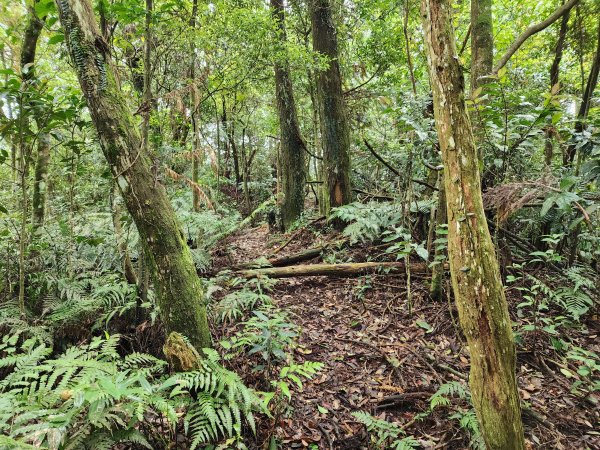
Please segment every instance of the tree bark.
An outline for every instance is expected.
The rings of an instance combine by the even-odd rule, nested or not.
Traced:
[[[317,73],[316,83],[321,125],[321,141],[323,148],[323,157],[327,195],[325,197],[325,213],[328,215],[331,208],[347,204],[351,201],[350,168],[350,137],[343,95],[336,30],[333,21],[329,0],[310,0],[313,43],[313,50],[328,58],[328,68]]]
[[[36,118],[36,122],[38,127],[38,139],[37,152],[34,175],[32,206],[32,230],[35,234],[36,229],[43,224],[45,216],[46,194],[48,170],[50,158],[50,152],[51,142],[50,135],[42,131],[44,125],[42,121]],[[23,80],[31,83],[35,82],[35,72],[34,67],[38,40],[44,25],[44,19],[40,19],[36,13],[34,7],[30,7],[28,22],[25,30],[20,61]]]
[[[562,16],[561,24],[559,29],[559,33],[555,49],[553,62],[550,69],[550,93],[558,92],[558,87],[554,87],[559,83],[560,64],[562,59],[564,44],[568,29],[568,24],[570,16],[570,11]],[[550,167],[552,162],[554,149],[553,138],[554,131],[551,118],[548,118],[547,124],[545,130],[546,139],[544,152],[545,158],[545,166]]]
[[[235,275],[246,278],[252,278],[260,276],[267,276],[273,278],[281,278],[303,276],[336,276],[340,277],[349,276],[353,276],[368,273],[375,273],[379,271],[383,274],[392,273],[405,273],[405,262],[364,262],[362,263],[328,264],[320,264],[298,265],[294,266],[251,269],[234,272]],[[427,265],[423,263],[411,263],[411,273],[421,273],[425,274],[427,270]]]
[[[298,123],[296,107],[293,90],[287,58],[284,53],[283,58],[278,58],[274,66],[275,77],[276,97],[281,139],[281,159],[283,198],[281,206],[281,217],[283,226],[286,231],[300,216],[304,209],[305,187],[306,172],[305,165],[306,146],[302,137]],[[271,0],[271,11],[277,27],[278,38],[285,52],[286,37],[285,16],[283,0]]]
[[[524,442],[519,395],[515,376],[516,354],[510,318],[494,247],[487,225],[482,201],[477,152],[465,101],[464,80],[456,50],[454,31],[452,25],[452,8],[449,0],[422,0],[421,5],[427,57],[434,102],[434,114],[444,166],[444,179],[449,227],[448,252],[453,288],[461,324],[469,346],[471,359],[470,384],[473,403],[488,450],[524,450]]]
[[[430,292],[431,297],[435,300],[438,301],[443,298],[444,290],[444,273],[445,271],[443,265],[440,261],[444,253],[442,245],[434,243],[434,260],[436,263],[432,269]],[[438,200],[437,209],[435,213],[435,225],[436,231],[446,224],[447,224],[447,211],[445,190],[444,185],[443,174],[441,174],[441,183],[439,183]],[[443,237],[436,234],[437,238]]]
[[[204,301],[204,290],[197,276],[192,257],[164,188],[153,175],[149,156],[144,152],[137,126],[115,81],[113,68],[106,43],[102,37],[89,0],[56,0],[57,7],[71,57],[104,153],[128,210],[136,225],[142,241],[149,251],[157,294],[157,301],[167,332],[179,332],[187,336],[195,347],[210,347],[211,341]]]
[[[493,0],[471,0],[471,93],[485,83],[485,78],[491,74],[493,69],[493,60],[494,40],[493,31],[492,8]]]
[[[34,231],[44,223],[46,212],[46,201],[47,183],[50,159],[51,140],[49,134],[40,132],[38,136],[38,145],[34,176],[32,204],[32,226]]]
[[[585,122],[588,116],[594,91],[598,83],[600,71],[600,21],[599,19],[598,28],[597,47],[583,95],[581,104],[577,116],[577,120],[574,127],[575,134],[581,134],[585,128]],[[571,143],[568,147],[565,153],[563,162],[565,166],[571,166],[574,160],[576,152],[576,143]]]
[[[200,100],[198,97],[196,86],[194,85],[191,90],[191,118],[193,135],[192,140],[192,181],[197,185],[199,181],[199,171],[202,160],[199,154],[200,150],[199,133],[199,110]],[[196,57],[195,40],[193,40],[191,47],[191,54],[192,58],[190,68],[190,80],[192,84],[195,83],[195,73]],[[197,12],[198,10],[198,0],[193,0],[192,9],[192,15],[190,19],[190,25],[192,29],[192,33],[195,33]],[[193,193],[193,198],[192,207],[195,212],[200,212],[200,194],[196,189],[192,189]]]
[[[121,258],[123,273],[126,279],[129,284],[138,285],[138,279],[132,262],[129,253],[126,240],[123,239],[121,221],[121,209],[119,203],[117,188],[116,184],[112,185],[110,197],[110,203],[113,225],[117,247]]]

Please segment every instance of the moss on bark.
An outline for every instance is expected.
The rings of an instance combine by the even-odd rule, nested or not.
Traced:
[[[158,304],[167,332],[178,332],[187,336],[192,344],[199,348],[211,346],[211,339],[206,314],[204,291],[196,272],[192,257],[164,188],[154,176],[149,156],[142,151],[142,144],[138,129],[115,81],[106,44],[100,32],[89,0],[56,0],[61,22],[65,32],[66,41],[106,159],[116,180],[127,208],[151,257]]]
[[[325,174],[324,180],[327,193],[325,197],[325,211],[328,215],[331,208],[347,204],[351,201],[350,166],[350,137],[343,95],[340,68],[338,59],[339,55],[335,24],[334,26],[329,0],[310,0],[313,43],[313,49],[328,59],[328,67],[324,70],[318,72],[316,82],[321,124],[321,141],[323,148],[323,159]]]
[[[485,83],[485,78],[491,74],[493,69],[493,52],[494,48],[493,25],[492,8],[493,0],[471,0],[471,91],[473,91]]]
[[[281,142],[281,155],[282,185],[284,197],[281,206],[281,216],[283,225],[286,230],[299,218],[304,209],[306,170],[305,156],[306,152],[306,147],[299,128],[295,102],[288,64],[284,57],[284,61],[277,61],[274,68],[275,74],[276,100],[279,119]],[[282,0],[271,0],[271,8],[273,16],[277,23],[277,29],[282,46],[286,44],[286,31],[284,23],[284,6]]]

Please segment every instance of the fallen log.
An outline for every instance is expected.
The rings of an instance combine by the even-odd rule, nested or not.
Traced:
[[[284,267],[273,267],[235,271],[234,275],[245,278],[251,278],[263,276],[274,278],[281,278],[301,276],[334,276],[341,277],[366,274],[381,271],[385,273],[395,273],[404,272],[405,268],[405,262],[364,262],[360,263],[322,264],[299,265]],[[424,263],[411,263],[411,273],[427,273],[427,265]]]
[[[268,260],[271,267],[280,267],[287,266],[312,259],[321,255],[321,254],[329,245],[322,245],[324,246],[315,247],[304,250],[284,257],[274,258]]]

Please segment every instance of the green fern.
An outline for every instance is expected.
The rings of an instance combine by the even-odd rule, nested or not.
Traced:
[[[405,432],[396,424],[377,418],[366,412],[362,411],[357,411],[351,413],[357,420],[365,426],[371,435],[371,439],[378,449],[385,450],[383,449],[406,450],[417,448],[420,444],[413,436],[399,437],[405,435]]]
[[[161,386],[161,390],[169,391],[169,398],[180,398],[187,408],[187,412],[184,423],[186,430],[189,429],[192,439],[191,449],[196,448],[201,445],[215,441],[221,437],[240,437],[242,430],[243,423],[247,423],[254,433],[255,429],[253,411],[261,411],[267,413],[262,401],[253,390],[246,387],[238,375],[222,367],[219,363],[219,356],[214,350],[204,349],[204,357],[200,362],[200,367],[196,371],[176,374],[167,379]]]
[[[348,224],[342,233],[350,238],[351,243],[371,241],[380,238],[384,231],[391,229],[399,223],[401,219],[401,211],[398,205],[394,203],[383,203],[371,202],[365,204],[357,202],[332,209],[331,219],[339,219]]]
[[[70,348],[55,358],[50,358],[51,350],[45,343],[33,338],[23,339],[20,334],[3,336],[0,342],[0,367],[6,375],[0,382],[0,432],[6,435],[7,448],[13,441],[25,448],[30,444],[56,449],[112,448],[119,443],[131,443],[152,449],[152,435],[143,435],[139,423],[147,424],[148,414],[166,418],[166,424],[173,429],[180,421],[178,410],[183,407],[187,411],[184,421],[195,447],[212,443],[223,437],[241,437],[243,423],[255,430],[253,413],[257,411],[266,412],[262,399],[252,390],[246,387],[238,375],[222,367],[217,353],[207,348],[197,371],[174,374],[167,378],[161,377],[167,363],[149,355],[134,353],[122,358],[117,350],[120,338],[116,335],[93,339],[88,345]]]
[[[255,309],[260,306],[271,305],[272,301],[270,296],[259,292],[254,292],[245,288],[227,295],[218,303],[212,309],[212,316],[219,322],[232,322],[238,320],[246,313]]]

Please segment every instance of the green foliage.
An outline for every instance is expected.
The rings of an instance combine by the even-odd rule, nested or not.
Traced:
[[[264,307],[263,309],[253,311],[253,316],[247,321],[243,323],[244,327],[242,331],[228,340],[220,342],[225,348],[238,351],[243,350],[249,355],[258,354],[267,365],[267,369],[275,361],[285,361],[288,356],[287,350],[292,346],[297,335],[296,326],[288,321],[286,315],[282,312]],[[260,365],[255,368],[260,371],[264,367]]]
[[[471,397],[469,389],[464,383],[457,381],[452,381],[441,385],[438,389],[430,398],[430,407],[429,412],[425,415],[429,414],[439,407],[450,407],[454,410],[453,414],[449,415],[449,418],[458,420],[460,427],[468,432],[471,437],[470,448],[481,450],[485,450],[485,446],[473,407],[467,410],[459,407],[452,407],[451,399],[453,396],[471,403]]]
[[[408,450],[420,447],[420,443],[412,436],[400,437],[406,434],[397,424],[389,422],[385,420],[379,419],[364,411],[357,411],[351,413],[356,419],[366,427],[371,436],[371,440],[375,445],[377,449],[386,450],[386,449],[401,450]]]
[[[52,349],[32,338],[22,341],[19,335],[4,336],[0,345],[0,368],[7,374],[0,383],[0,403],[2,407],[0,431],[16,442],[41,444],[49,449],[110,448],[120,442],[134,443],[147,448],[153,448],[152,442],[161,431],[152,428],[152,417],[163,417],[173,430],[179,421],[178,409],[186,408],[185,429],[189,431],[193,448],[216,441],[222,437],[239,439],[244,422],[254,430],[254,411],[266,412],[262,401],[255,392],[245,386],[238,375],[222,367],[215,351],[205,349],[205,357],[196,371],[175,374],[165,379],[161,376],[167,363],[149,355],[134,353],[122,358],[117,351],[120,336],[114,335],[104,339],[96,338],[88,345],[70,348],[56,358],[50,358]]]
[[[200,368],[196,371],[175,374],[167,379],[161,386],[161,390],[167,390],[171,399],[180,400],[187,408],[184,424],[186,429],[190,430],[192,440],[191,449],[196,448],[202,444],[217,441],[219,437],[230,437],[241,438],[242,426],[244,421],[255,431],[254,411],[266,412],[262,401],[253,390],[246,387],[238,375],[222,367],[219,363],[220,356],[213,350],[203,349],[204,356],[200,361]]]
[[[292,396],[290,388],[290,382],[293,382],[299,390],[303,390],[302,378],[311,379],[317,372],[323,368],[323,363],[310,361],[306,361],[301,364],[292,364],[282,367],[276,380],[271,381],[272,386],[283,395],[290,401]]]
[[[333,209],[330,218],[333,219],[339,219],[348,224],[342,233],[349,237],[351,243],[371,241],[378,239],[383,235],[385,231],[392,229],[400,223],[401,217],[401,211],[399,206],[394,203],[383,203],[371,202],[366,204],[356,202]]]

